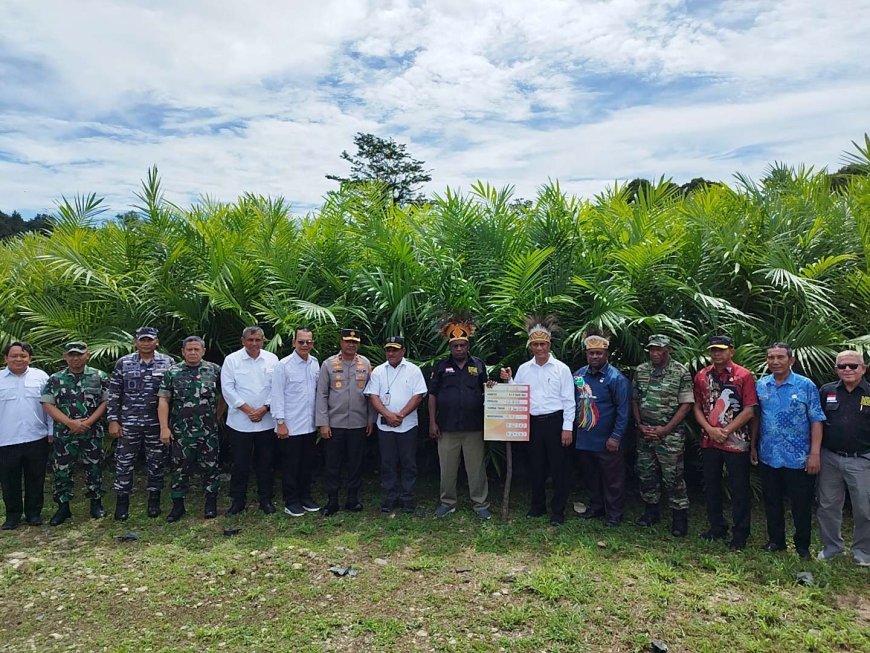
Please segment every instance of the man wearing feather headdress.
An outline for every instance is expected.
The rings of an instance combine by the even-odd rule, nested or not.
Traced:
[[[577,432],[576,445],[581,469],[589,495],[589,506],[580,517],[586,518],[607,517],[607,526],[616,527],[623,520],[625,500],[625,467],[622,443],[628,423],[631,396],[630,385],[626,377],[608,362],[610,340],[598,333],[591,333],[583,340],[588,364],[574,373],[578,407],[581,417]]]
[[[487,384],[487,372],[483,361],[471,355],[469,341],[475,330],[474,320],[467,316],[450,316],[442,322],[440,332],[448,341],[450,355],[435,364],[430,376],[428,405],[430,418],[429,428],[430,436],[437,440],[440,469],[440,504],[435,511],[435,516],[442,517],[455,512],[457,500],[456,488],[460,457],[464,457],[470,495],[475,513],[484,520],[490,518],[483,432],[484,408],[484,389]]]
[[[574,384],[570,369],[550,353],[552,334],[556,322],[552,316],[544,318],[531,317],[527,319],[528,345],[534,357],[520,366],[514,378],[510,367],[500,369],[501,380],[530,386],[530,435],[528,448],[531,470],[531,503],[527,517],[538,517],[546,514],[545,482],[548,466],[553,480],[553,494],[550,510],[550,524],[556,526],[564,523],[564,515],[568,492],[568,478],[575,411]]]

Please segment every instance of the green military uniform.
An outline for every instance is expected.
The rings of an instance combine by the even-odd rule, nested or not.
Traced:
[[[686,510],[689,505],[683,470],[686,432],[684,424],[680,424],[670,433],[656,441],[648,441],[642,437],[638,437],[636,470],[639,478],[642,499],[646,504],[659,505],[662,481],[668,493],[670,506],[675,510]],[[694,403],[692,379],[687,367],[671,359],[666,366],[660,369],[656,368],[649,362],[642,363],[637,367],[633,385],[633,398],[638,404],[642,422],[647,425],[662,426],[668,423],[683,403]]]
[[[59,503],[69,502],[73,495],[73,466],[80,460],[85,470],[88,498],[99,499],[104,495],[102,485],[104,420],[98,420],[87,432],[75,433],[59,421],[54,423],[52,450],[52,463],[54,474],[54,499]],[[65,415],[74,419],[87,419],[108,397],[109,376],[101,370],[86,366],[81,374],[75,374],[68,368],[54,374],[48,379],[40,402],[53,405]]]
[[[216,494],[219,488],[219,468],[218,464],[219,438],[216,412],[218,396],[220,365],[203,360],[199,365],[192,367],[184,362],[176,364],[165,374],[158,390],[158,396],[168,398],[170,405],[170,426],[173,437],[171,453],[173,470],[172,474],[171,495],[173,499],[184,499],[192,476],[197,467],[202,470],[205,493]]]

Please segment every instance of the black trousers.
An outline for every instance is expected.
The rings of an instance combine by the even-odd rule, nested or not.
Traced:
[[[407,507],[415,504],[415,488],[417,473],[416,455],[418,432],[418,427],[416,426],[404,432],[378,430],[378,439],[381,462],[381,481],[384,497],[384,503],[393,505],[400,500]]]
[[[361,471],[362,461],[366,440],[366,427],[352,429],[338,428],[331,428],[332,436],[324,441],[325,447],[325,485],[329,498],[337,497],[341,484],[341,472],[343,465],[347,472],[347,488],[349,496],[358,496],[359,489],[361,484]]]
[[[254,432],[243,432],[228,428],[233,454],[233,462],[229,493],[231,498],[236,501],[245,501],[252,462],[254,466],[258,489],[258,498],[260,502],[272,500],[274,479],[273,468],[273,462],[275,451],[276,434],[272,429]]]
[[[44,486],[49,447],[47,437],[35,441],[4,446],[0,447],[0,481],[7,519],[21,519],[22,513],[26,519],[40,516],[44,505]],[[24,499],[22,503],[22,476],[24,489]]]
[[[606,449],[598,452],[578,450],[579,467],[587,489],[589,497],[588,509],[594,512],[605,510],[608,520],[622,521],[625,507],[625,493],[626,471],[623,450],[621,446],[616,452],[611,452]]]
[[[311,499],[311,481],[315,455],[315,434],[311,433],[291,436],[277,440],[281,459],[282,483],[282,493],[285,507]]]
[[[750,534],[751,505],[749,480],[750,470],[750,459],[749,452],[730,452],[711,447],[702,449],[702,457],[707,515],[710,528],[715,534],[726,535],[729,527],[723,516],[722,495],[722,471],[723,465],[727,471],[732,504],[733,540],[744,545]]]
[[[563,517],[567,500],[572,447],[563,447],[561,441],[563,411],[559,411],[543,416],[532,416],[530,422],[530,436],[528,444],[528,453],[530,466],[531,498],[531,511],[542,512],[546,510],[545,484],[548,470],[553,482],[553,494],[550,506],[550,514],[555,517]]]
[[[812,519],[812,506],[815,495],[815,476],[809,474],[803,469],[776,468],[760,463],[760,469],[769,542],[785,547],[785,530],[784,497],[788,497],[795,527],[794,544],[796,549],[809,549],[810,543]]]

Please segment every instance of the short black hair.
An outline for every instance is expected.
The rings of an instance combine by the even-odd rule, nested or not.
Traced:
[[[789,357],[793,356],[793,351],[792,347],[788,344],[783,342],[774,342],[767,347],[767,353],[772,349],[782,349],[786,350],[787,354]]]
[[[308,332],[313,334],[313,331],[312,327],[303,325],[304,326],[297,326],[294,331],[294,335],[293,339],[296,340],[300,331],[304,332]]]
[[[32,346],[28,343],[24,341],[13,341],[6,346],[3,351],[4,356],[8,356],[12,348],[16,346],[22,348],[26,352],[32,357],[33,355],[33,350]]]
[[[187,337],[183,339],[182,344],[182,349],[186,348],[186,345],[194,342],[200,344],[204,349],[206,348],[204,340],[199,336],[193,335]]]

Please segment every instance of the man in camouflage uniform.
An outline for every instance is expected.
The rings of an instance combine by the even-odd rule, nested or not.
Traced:
[[[205,494],[204,518],[209,519],[217,516],[219,434],[217,420],[218,393],[220,368],[217,364],[202,360],[206,350],[204,342],[199,336],[189,336],[183,341],[182,354],[184,361],[173,366],[164,376],[158,391],[158,414],[160,425],[160,441],[165,445],[171,445],[172,480],[171,491],[173,506],[166,520],[170,523],[177,521],[185,514],[184,500],[194,471],[198,466],[202,471]]]
[[[69,503],[73,495],[73,465],[80,460],[85,470],[91,517],[97,519],[106,516],[101,501],[104,492],[102,486],[103,446],[104,429],[102,418],[105,414],[108,394],[108,376],[102,371],[85,365],[90,355],[84,342],[70,342],[65,347],[64,358],[68,368],[54,374],[49,378],[41,398],[45,412],[54,420],[52,451],[52,461],[54,476],[54,498],[59,508],[49,522],[53,526],[59,525],[72,516]]]
[[[688,529],[688,499],[683,470],[686,432],[683,422],[694,402],[692,379],[687,367],[670,359],[672,349],[669,338],[663,335],[651,335],[647,347],[650,360],[637,366],[633,387],[632,408],[638,431],[636,470],[640,481],[641,497],[647,506],[638,523],[646,528],[659,522],[660,485],[663,483],[668,493],[672,514],[671,534],[675,537],[685,537]]]
[[[137,351],[122,357],[117,361],[110,377],[107,416],[110,437],[119,440],[116,452],[116,475],[114,486],[117,496],[114,518],[121,521],[127,520],[129,511],[129,497],[132,491],[134,462],[144,444],[148,473],[148,517],[157,517],[160,513],[160,495],[164,482],[164,470],[168,449],[160,442],[157,412],[157,391],[164,374],[175,364],[171,357],[156,351],[159,344],[157,328],[141,327],[136,330],[134,343]]]

